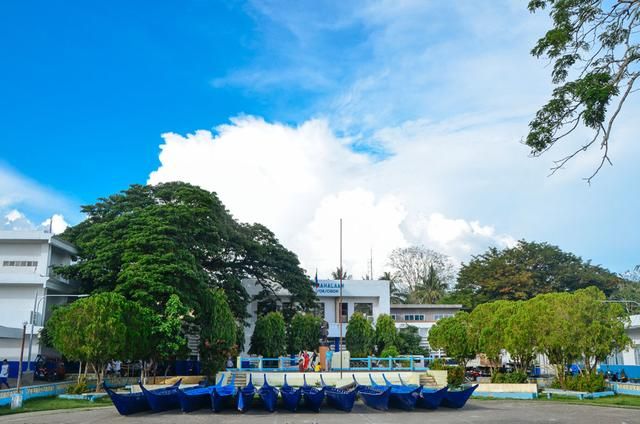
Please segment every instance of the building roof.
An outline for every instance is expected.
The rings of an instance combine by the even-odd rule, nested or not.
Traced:
[[[77,250],[74,245],[60,238],[49,232],[33,230],[31,231],[24,231],[14,230],[4,231],[0,231],[0,241],[45,241],[56,247],[65,251],[73,255],[77,254]]]
[[[391,304],[390,307],[392,309],[448,309],[462,309],[462,304]]]

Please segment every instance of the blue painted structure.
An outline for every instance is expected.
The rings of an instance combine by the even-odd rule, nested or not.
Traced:
[[[336,368],[332,368],[331,371],[382,371],[386,372],[391,371],[427,371],[428,367],[419,366],[419,360],[428,359],[421,356],[391,357],[376,357],[370,356],[362,358],[351,358],[350,362],[362,364],[359,366]],[[293,372],[298,371],[297,359],[292,359],[289,355],[276,358],[241,357],[239,362],[241,367],[233,370],[244,371],[262,371]],[[278,364],[275,366],[270,366],[270,364]]]
[[[477,398],[485,398],[508,399],[536,399],[539,395],[536,393],[522,392],[477,392],[477,391],[472,394],[472,397]]]
[[[47,384],[23,387],[19,390],[14,388],[10,389],[0,390],[0,406],[11,405],[11,395],[21,393],[23,397],[23,401],[34,398],[55,396],[56,395],[66,393],[68,388],[76,382],[59,382],[57,383],[49,383]]]
[[[620,376],[623,370],[627,378],[635,380],[640,380],[640,365],[609,365],[601,364],[598,368],[599,372],[605,374],[608,372]]]

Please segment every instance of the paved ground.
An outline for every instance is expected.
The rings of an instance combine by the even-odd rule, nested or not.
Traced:
[[[398,424],[521,423],[577,423],[581,424],[602,423],[640,423],[640,410],[617,408],[572,405],[555,402],[470,401],[462,410],[441,409],[434,411],[421,410],[412,412],[395,411],[381,412],[370,409],[361,404],[357,404],[351,413],[343,413],[327,408],[320,413],[303,412],[295,413],[278,412],[271,414],[259,411],[253,411],[243,414],[230,411],[220,414],[215,414],[205,411],[183,414],[175,411],[158,414],[140,414],[128,417],[122,417],[111,407],[98,408],[90,410],[75,410],[29,413],[0,417],[0,423],[30,423],[34,424],[117,423],[135,424],[176,423],[219,423],[238,424],[242,423],[269,424],[292,424],[296,423],[321,424],[338,424],[342,423],[357,424]]]

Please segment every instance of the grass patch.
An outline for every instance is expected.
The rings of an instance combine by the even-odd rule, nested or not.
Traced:
[[[618,395],[593,399],[580,400],[574,397],[553,396],[549,399],[543,394],[536,400],[543,401],[560,402],[583,405],[610,406],[619,406],[633,408],[640,408],[640,396],[622,395]]]
[[[10,405],[0,407],[0,416],[17,413],[53,410],[82,408],[108,406],[113,404],[108,397],[99,399],[94,402],[83,400],[61,399],[55,397],[47,397],[43,398],[29,399],[23,403],[23,408],[19,409],[11,410]]]

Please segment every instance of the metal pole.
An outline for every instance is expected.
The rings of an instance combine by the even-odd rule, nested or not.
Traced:
[[[29,340],[28,357],[28,366],[27,370],[31,372],[31,363],[32,345],[33,341],[34,325],[35,320],[36,308],[38,297],[38,291],[36,290],[34,301],[34,307],[30,318],[31,324],[31,328]]]
[[[343,283],[343,274],[342,251],[342,218],[340,218],[340,250],[339,248],[340,256],[340,272],[339,279],[340,277],[339,286],[339,333],[340,373],[340,377],[342,380],[343,362],[342,342],[343,340],[342,315],[342,300],[343,291],[342,287]]]
[[[21,385],[23,362],[24,350],[26,331],[27,322],[24,322],[23,325],[22,341],[21,346],[20,358],[19,365],[19,369],[17,383],[17,389],[20,389]]]

